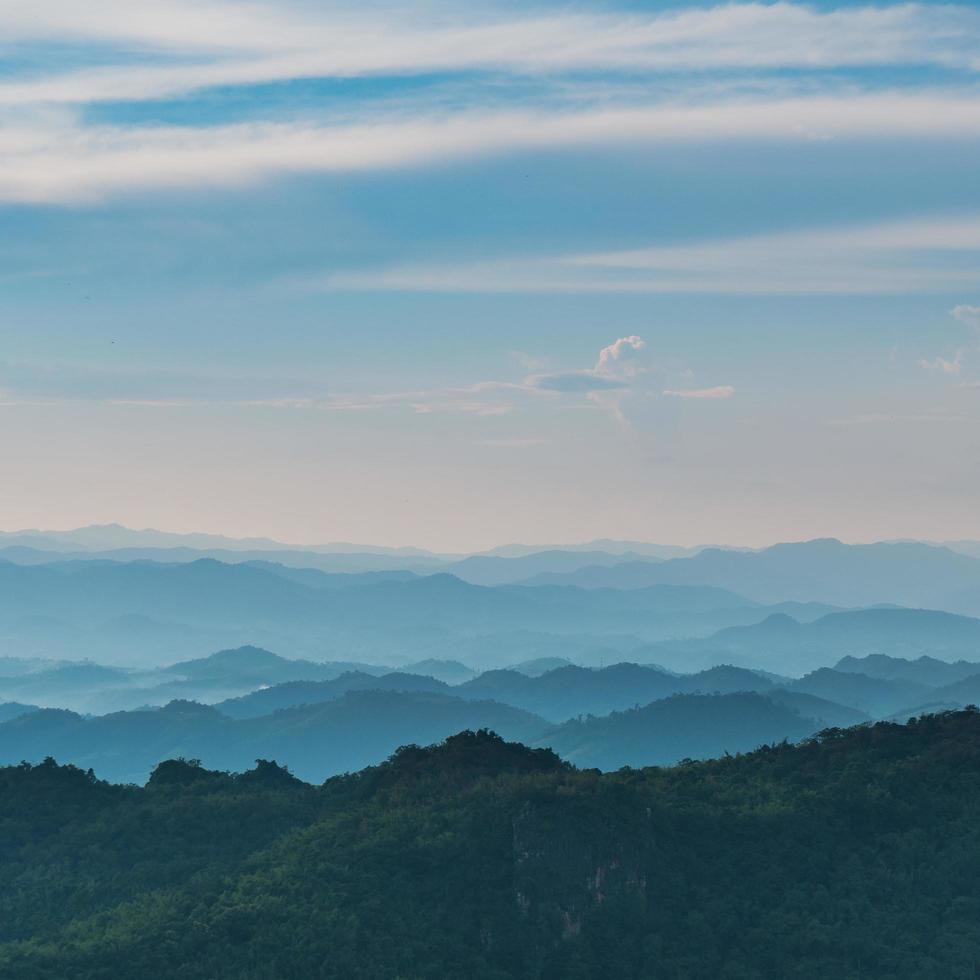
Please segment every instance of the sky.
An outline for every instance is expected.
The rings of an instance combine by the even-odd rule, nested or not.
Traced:
[[[754,546],[826,535],[848,540],[980,538],[980,7],[970,3],[685,3],[595,0],[572,3],[372,3],[103,0],[0,1],[0,528],[61,528],[104,522],[310,543],[337,540],[461,551],[511,542],[578,542],[600,537]]]

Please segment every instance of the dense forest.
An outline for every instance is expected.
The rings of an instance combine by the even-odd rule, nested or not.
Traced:
[[[248,980],[299,978],[641,978],[674,980],[974,978],[980,974],[980,714],[970,710],[924,717],[904,725],[877,723],[707,762],[607,773],[573,768],[546,749],[532,750],[484,731],[461,733],[432,748],[406,747],[382,765],[312,787],[266,760],[240,775],[208,771],[190,760],[159,764],[146,787],[109,785],[83,770],[49,761],[0,769],[0,975],[9,980],[169,977]]]

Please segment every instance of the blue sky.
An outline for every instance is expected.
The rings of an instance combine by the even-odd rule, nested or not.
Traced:
[[[350,540],[468,550],[507,541],[575,541],[602,536],[750,544],[831,534],[848,539],[980,537],[980,10],[969,4],[490,4],[469,12],[457,4],[167,3],[54,0],[0,11],[0,527],[61,527],[103,521],[304,541]]]

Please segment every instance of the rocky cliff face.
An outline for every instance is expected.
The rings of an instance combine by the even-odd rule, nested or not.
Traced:
[[[513,819],[513,879],[514,897],[523,919],[533,933],[549,937],[552,944],[578,936],[589,917],[602,906],[632,906],[636,912],[645,909],[647,898],[647,876],[653,833],[651,814],[646,808],[634,814],[632,833],[612,835],[604,828],[601,813],[583,814],[586,819],[571,819],[567,808],[552,802],[528,802],[524,803]]]

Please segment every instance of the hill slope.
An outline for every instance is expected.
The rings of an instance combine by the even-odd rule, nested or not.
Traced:
[[[551,749],[567,760],[579,766],[613,770],[625,765],[636,767],[671,764],[683,758],[703,759],[757,748],[763,744],[805,738],[821,727],[815,720],[804,718],[792,708],[754,692],[722,695],[677,695],[642,707],[597,718],[593,717],[571,721],[541,737],[533,744]]]
[[[51,755],[119,782],[143,783],[156,764],[170,757],[197,758],[213,768],[243,770],[260,757],[273,757],[290,767],[299,777],[315,781],[380,762],[402,744],[433,742],[466,727],[495,727],[512,738],[531,740],[549,728],[547,723],[526,711],[493,702],[461,700],[438,693],[352,690],[327,702],[294,707],[259,717],[230,718],[214,708],[178,700],[159,710],[120,712],[88,719],[61,709],[34,711],[0,724],[0,765],[25,761],[38,762]]]
[[[136,980],[150,976],[208,980],[314,977],[324,980],[574,978],[705,980],[776,977],[797,980],[966,980],[975,976],[980,934],[980,782],[980,715],[965,712],[902,726],[878,724],[807,743],[668,770],[649,769],[606,775],[570,770],[551,754],[504,743],[485,733],[464,733],[433,749],[407,749],[382,766],[313,789],[266,762],[237,779],[176,762],[161,766],[145,789],[110,786],[55,764],[0,770],[0,879],[0,974],[7,980]]]

